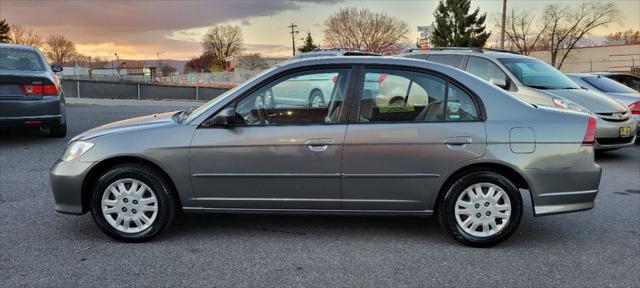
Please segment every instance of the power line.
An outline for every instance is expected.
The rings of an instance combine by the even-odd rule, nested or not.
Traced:
[[[298,30],[294,30],[299,26],[297,25],[296,25],[292,22],[290,26],[287,27],[291,29],[290,33],[292,38],[293,55],[294,57],[296,53],[295,42],[295,37],[299,32]]]

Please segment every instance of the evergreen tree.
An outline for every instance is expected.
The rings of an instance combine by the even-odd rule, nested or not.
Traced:
[[[0,20],[0,43],[9,43],[11,39],[9,35],[10,28],[8,24],[5,19],[1,19],[3,20]]]
[[[469,14],[471,0],[441,0],[434,13],[435,21],[435,30],[432,36],[431,43],[437,47],[483,47],[491,33],[485,31],[485,27],[486,13],[480,15],[479,7],[474,12]]]
[[[319,46],[315,44],[312,37],[310,32],[308,32],[306,38],[305,36],[304,45],[298,48],[298,51],[302,53],[312,51],[318,48]]]

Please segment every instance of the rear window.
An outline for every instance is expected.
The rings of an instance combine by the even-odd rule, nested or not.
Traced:
[[[582,77],[582,81],[583,80],[591,85],[604,92],[613,93],[636,93],[636,91],[630,88],[611,79],[605,77],[595,76],[591,76],[589,77]]]
[[[8,48],[0,48],[0,70],[9,70],[32,71],[44,71],[45,67],[43,62],[40,57],[39,54],[33,51],[24,49]]]
[[[447,55],[435,54],[433,55],[429,55],[427,59],[427,60],[447,65],[452,66],[456,68],[458,68],[462,65],[463,55]]]

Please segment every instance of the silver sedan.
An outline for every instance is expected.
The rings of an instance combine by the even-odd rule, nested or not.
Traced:
[[[505,240],[516,230],[525,209],[520,189],[526,190],[536,216],[587,210],[593,208],[602,170],[594,163],[595,119],[587,114],[554,108],[536,107],[466,72],[447,66],[422,61],[389,57],[357,57],[345,56],[292,61],[272,68],[195,110],[152,115],[108,124],[82,133],[71,140],[63,155],[50,170],[56,211],[72,214],[91,213],[98,227],[111,237],[126,241],[143,241],[151,238],[167,228],[179,212],[225,212],[363,214],[424,216],[436,215],[446,231],[463,244],[487,247]],[[310,85],[292,85],[288,82],[309,78],[334,79],[322,106],[291,104],[278,98],[296,95],[306,99]],[[366,79],[379,79],[375,93],[366,87]],[[272,91],[273,105],[264,106],[265,91]]]
[[[628,108],[636,122],[636,135],[640,137],[640,92],[632,89],[618,82],[606,77],[597,74],[583,73],[570,73],[566,75],[583,88],[586,89],[596,91],[604,94],[616,100],[622,104],[628,107]]]

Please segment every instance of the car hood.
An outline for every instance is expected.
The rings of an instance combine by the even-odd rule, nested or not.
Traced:
[[[86,140],[97,137],[111,134],[142,130],[143,129],[147,129],[171,125],[178,125],[178,123],[174,121],[172,117],[177,111],[169,112],[127,119],[111,123],[94,128],[84,132],[71,139],[70,142],[78,140]]]
[[[617,101],[600,93],[584,89],[555,89],[553,90],[541,90],[542,92],[552,96],[561,97],[576,103],[595,113],[608,113],[623,112],[627,109]]]

